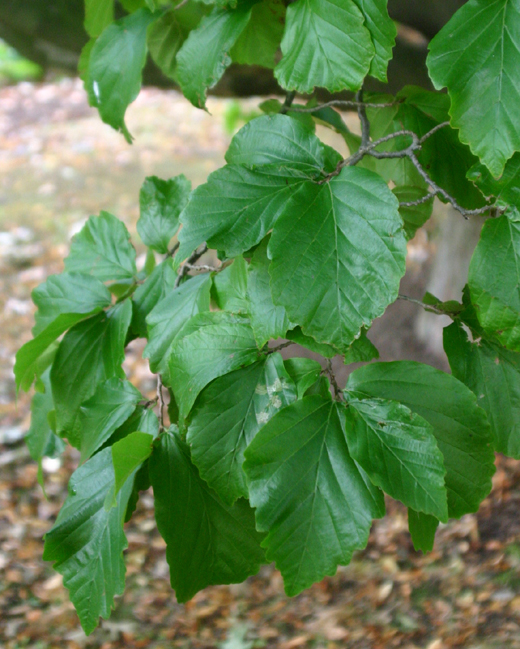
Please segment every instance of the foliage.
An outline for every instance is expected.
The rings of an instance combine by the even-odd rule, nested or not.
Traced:
[[[406,87],[396,97],[364,94],[362,87],[367,74],[384,81],[396,32],[383,0],[204,0],[123,2],[129,14],[113,22],[113,1],[87,0],[86,27],[92,37],[79,64],[89,97],[103,120],[130,138],[124,112],[138,93],[147,50],[194,104],[204,109],[206,94],[233,61],[270,67],[287,94],[285,102],[270,101],[233,137],[223,166],[191,193],[187,178],[146,178],[141,193],[138,232],[149,249],[145,266],[139,270],[126,227],[110,213],[91,218],[73,240],[63,274],[50,278],[32,294],[37,310],[34,338],[18,352],[15,368],[18,389],[28,390],[36,379],[29,444],[34,459],[60,451],[63,438],[81,451],[82,464],[71,477],[68,499],[45,541],[45,556],[62,573],[86,633],[90,633],[124,588],[124,522],[131,516],[140,490],[153,486],[158,527],[166,542],[172,585],[180,602],[210,584],[241,582],[267,561],[275,561],[292,596],[349,562],[355,550],[365,547],[373,519],[385,515],[384,492],[409,508],[409,526],[415,548],[430,551],[438,524],[477,510],[491,488],[495,450],[520,458],[520,223],[519,124],[515,119],[519,88],[520,0],[469,0],[431,43],[428,64],[433,83],[449,95]],[[467,218],[489,217],[474,255],[462,303],[443,303],[428,294],[419,305],[454,321],[445,331],[445,348],[454,374],[412,362],[370,363],[352,372],[344,392],[338,387],[329,359],[340,353],[346,363],[369,362],[380,355],[367,335],[373,320],[398,298],[409,238],[430,216],[435,195]],[[127,343],[138,337],[147,339],[145,354],[158,378],[157,397],[150,401],[126,380],[122,367]],[[294,105],[295,93],[313,93],[315,87],[356,92],[356,99]],[[351,152],[347,159],[319,140],[314,131],[317,121],[342,134]],[[295,343],[323,355],[323,364],[303,357],[283,361],[278,350]],[[335,107],[357,109],[362,136],[350,132]]]

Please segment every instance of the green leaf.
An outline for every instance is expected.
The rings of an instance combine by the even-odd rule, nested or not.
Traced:
[[[125,566],[122,555],[127,543],[123,528],[123,519],[132,487],[132,480],[127,482],[118,495],[116,507],[106,512],[104,505],[106,494],[114,485],[114,472],[110,449],[105,449],[75,471],[69,482],[69,494],[52,529],[46,534],[43,557],[44,561],[54,561],[54,569],[64,576],[63,582],[77,611],[82,626],[86,634],[90,634],[97,626],[99,617],[108,618],[114,605],[114,597],[123,593],[125,578]]]
[[[191,445],[192,458],[199,470],[201,476],[219,495],[224,502],[231,505],[237,498],[249,496],[243,469],[244,451],[261,428],[281,409],[297,399],[296,388],[285,368],[282,357],[277,352],[258,362],[215,379],[201,392],[191,415],[186,441]]]
[[[232,506],[224,504],[200,477],[198,471],[191,461],[188,448],[178,435],[168,433],[161,436],[155,446],[150,461],[149,469],[155,498],[155,513],[158,528],[167,545],[166,556],[170,569],[171,584],[179,602],[187,601],[208,585],[239,583],[257,572],[264,561],[264,553],[260,546],[262,536],[255,530],[253,510],[243,498]]]
[[[176,340],[172,343],[169,365],[170,382],[179,408],[179,415],[181,420],[187,416],[200,392],[210,381],[231,371],[248,365],[256,361],[259,353],[250,325],[242,318],[222,312],[215,312],[206,315],[207,325]]]
[[[423,513],[419,513],[409,508],[408,511],[408,523],[413,545],[416,551],[421,551],[425,554],[433,549],[436,530],[440,522],[434,517]]]
[[[215,275],[213,279],[213,297],[218,307],[223,310],[236,314],[248,314],[249,304],[247,297],[247,265],[243,257],[240,255],[228,266],[222,271]]]
[[[253,6],[250,20],[233,47],[230,52],[233,62],[250,65],[259,65],[269,68],[274,68],[276,63],[275,59],[283,35],[285,22],[285,6],[281,0],[265,0]]]
[[[379,351],[368,338],[366,329],[362,329],[360,335],[349,347],[344,354],[344,363],[349,364],[361,362],[368,362],[379,357]]]
[[[53,402],[49,375],[50,371],[48,368],[40,378],[44,388],[44,392],[36,392],[33,397],[31,403],[31,422],[30,427],[25,437],[25,441],[32,459],[38,463],[38,483],[43,487],[42,459],[46,456],[54,457],[58,455],[63,451],[64,447],[63,441],[55,434],[49,423],[48,417],[50,412],[54,410],[54,402]]]
[[[134,411],[139,401],[143,398],[140,392],[129,381],[116,378],[110,378],[97,386],[93,395],[80,406],[80,439],[81,461],[84,461],[94,454],[110,437],[114,431],[128,419]]]
[[[206,90],[214,86],[231,63],[230,51],[250,20],[252,7],[259,0],[239,0],[236,9],[216,8],[210,15],[203,18],[197,28],[190,32],[188,37],[177,54],[177,79],[185,96],[195,107],[205,108],[206,100]]]
[[[148,326],[148,343],[142,356],[149,359],[152,372],[163,374],[168,370],[168,360],[171,352],[172,344],[186,323],[196,314],[209,311],[210,307],[211,276],[202,274],[189,279],[174,291],[169,293],[159,302],[146,319]]]
[[[487,333],[495,337],[506,347],[514,351],[520,351],[520,211],[511,207],[508,212],[497,218],[486,221],[482,230],[480,240],[471,259],[468,280],[472,304],[474,305],[479,322]]]
[[[301,327],[295,327],[295,328],[286,332],[285,337],[289,340],[326,358],[332,358],[339,353],[337,349],[327,344],[317,342],[313,337],[303,334]]]
[[[365,20],[365,26],[369,30],[374,47],[375,53],[370,66],[370,75],[383,82],[387,82],[387,70],[389,61],[392,59],[392,51],[395,44],[397,33],[397,29],[395,23],[389,16],[387,6],[389,0],[353,0],[362,13]]]
[[[405,271],[406,244],[397,200],[380,177],[369,171],[353,167],[346,167],[326,184],[307,183],[290,198],[283,213],[278,219],[269,243],[271,286],[274,303],[284,306],[291,321],[300,325],[304,333],[320,342],[329,343],[341,351],[346,350],[358,335],[362,326],[369,326],[373,319],[381,315],[387,306],[397,298],[400,280]]]
[[[148,45],[151,57],[165,75],[171,79],[175,80],[177,67],[176,56],[191,30],[195,29],[203,16],[207,13],[207,8],[197,2],[189,2],[186,4],[165,13],[151,25],[148,31]]]
[[[448,512],[450,517],[460,518],[463,514],[476,512],[481,502],[491,491],[491,478],[495,470],[490,427],[484,411],[477,406],[475,395],[454,377],[427,365],[408,361],[370,364],[355,371],[349,377],[346,390],[369,397],[395,400],[403,404],[432,424],[439,449],[443,455],[446,472],[445,482],[448,494]]]
[[[141,77],[147,54],[146,41],[147,27],[159,16],[144,8],[113,23],[106,28],[91,49],[88,70],[85,81],[85,85],[91,105],[98,108],[102,120],[123,134],[127,142],[131,143],[132,138],[125,124],[125,115],[128,105],[136,99],[141,87]]]
[[[80,232],[73,237],[69,255],[65,260],[66,271],[90,274],[102,281],[129,280],[133,278],[137,272],[135,262],[136,253],[129,240],[130,236],[124,223],[111,214],[102,211],[99,217],[91,216]]]
[[[445,471],[442,454],[438,449],[432,426],[422,418],[397,402],[384,399],[367,399],[361,400],[348,398],[346,431],[349,450],[351,455],[365,470],[374,484],[378,486],[391,496],[417,511],[432,515],[444,522],[448,521],[447,496],[444,481]]]
[[[506,205],[512,205],[520,209],[520,154],[515,154],[506,164],[504,171],[500,178],[495,179],[486,167],[481,164],[477,164],[467,172],[467,177],[471,180],[478,186],[485,196],[495,196],[499,204]]]
[[[460,129],[460,137],[483,162],[495,177],[500,176],[506,162],[520,147],[520,131],[515,125],[513,116],[520,100],[520,68],[518,64],[518,52],[520,48],[520,6],[517,0],[468,0],[431,42],[427,63],[431,79],[438,90],[447,86],[451,101],[451,122],[454,128]]]
[[[114,20],[114,0],[85,0],[85,16],[84,27],[90,37],[98,37],[103,31]]]
[[[117,495],[124,485],[126,481],[142,464],[152,453],[153,436],[149,434],[141,432],[134,432],[114,444],[111,448],[115,477],[115,495]]]
[[[270,340],[285,336],[290,324],[284,307],[274,305],[271,293],[268,269],[270,262],[267,256],[268,239],[265,239],[256,249],[248,266],[247,287],[247,295],[249,303],[249,311],[251,320],[251,324],[258,346],[261,347]]]
[[[66,437],[73,446],[79,448],[81,443],[80,408],[82,403],[93,395],[98,384],[112,377],[125,378],[121,366],[124,359],[124,346],[131,318],[131,302],[127,300],[117,305],[105,313],[98,314],[74,326],[65,336],[61,342],[55,357],[51,372],[51,382],[56,411],[57,433],[62,437]]]
[[[15,381],[17,391],[21,389],[27,392],[31,387],[35,379],[38,379],[41,375],[52,363],[58,347],[58,343],[56,340],[67,328],[74,324],[68,316],[60,316],[54,324],[35,338],[29,341],[18,350],[14,367]]]
[[[287,372],[297,387],[297,396],[300,400],[306,391],[319,379],[322,369],[321,365],[313,359],[296,357],[284,360],[284,365]]]
[[[309,396],[283,409],[262,428],[246,451],[244,469],[248,479],[251,503],[256,509],[257,530],[269,533],[262,543],[267,550],[267,560],[274,560],[284,579],[286,593],[291,597],[325,576],[334,574],[338,565],[348,565],[354,551],[365,547],[373,518],[384,515],[384,497],[350,456],[345,437],[344,408],[335,402],[320,396]]]
[[[169,180],[162,180],[154,176],[146,178],[140,191],[140,217],[137,223],[137,230],[142,240],[146,245],[160,253],[166,254],[171,240],[179,228],[179,215],[187,204],[191,188],[191,182],[182,174]]]
[[[103,447],[112,446],[116,443],[132,433],[137,432],[147,433],[155,438],[159,433],[159,420],[151,408],[146,408],[142,406],[137,406],[132,414],[110,437]]]
[[[434,195],[428,201],[416,206],[400,206],[399,211],[404,223],[404,229],[406,237],[409,240],[414,237],[418,229],[424,225],[429,219],[433,213]],[[412,202],[420,199],[428,195],[428,190],[424,188],[415,186],[398,186],[392,190],[400,203]]]
[[[146,318],[163,298],[172,295],[177,277],[177,274],[173,268],[172,258],[168,258],[156,266],[144,283],[137,288],[132,297],[133,309],[132,329],[141,337],[148,337],[148,332]]]
[[[487,413],[493,434],[493,445],[495,450],[515,459],[520,459],[520,354],[508,350],[486,339],[482,339],[474,343],[470,342],[464,328],[454,323],[444,330],[444,346],[453,375],[470,388],[477,398],[477,402]]]
[[[287,90],[293,90],[306,94],[312,94],[315,87],[322,87],[332,92],[338,92],[345,89],[358,90],[361,86],[370,69],[375,52],[370,33],[364,23],[364,17],[353,0],[301,0],[288,6],[285,30],[281,45],[283,57],[275,69],[275,76],[282,87]]]

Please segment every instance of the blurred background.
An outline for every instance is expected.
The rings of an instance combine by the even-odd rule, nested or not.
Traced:
[[[208,588],[186,605],[177,605],[169,584],[164,545],[155,528],[152,496],[142,493],[136,514],[127,528],[127,587],[111,618],[86,639],[58,574],[42,561],[42,536],[51,526],[66,495],[67,481],[79,460],[74,450],[44,462],[47,500],[36,482],[37,469],[22,440],[30,425],[30,397],[21,393],[16,403],[13,370],[15,351],[30,338],[34,318],[30,292],[50,274],[61,272],[70,240],[90,215],[106,209],[125,221],[142,256],[136,233],[139,189],[146,175],[168,178],[183,172],[196,186],[224,162],[224,153],[234,132],[257,113],[258,102],[279,92],[270,73],[233,65],[208,101],[209,115],[192,107],[151,64],[145,69],[146,86],[128,112],[128,126],[136,139],[132,147],[106,125],[88,105],[81,83],[75,76],[78,55],[86,39],[82,26],[82,0],[0,0],[0,303],[2,314],[0,331],[0,647],[7,649],[180,647],[236,649],[277,648],[441,649],[445,647],[520,647],[520,567],[519,466],[498,457],[493,491],[478,513],[440,527],[434,551],[426,557],[414,551],[407,533],[406,509],[388,499],[388,517],[375,523],[367,549],[356,554],[351,564],[298,597],[286,598],[279,574],[269,565],[243,585]],[[443,299],[459,298],[480,226],[478,219],[468,223],[438,203],[433,217],[409,244],[408,266],[401,292],[420,299],[427,289]],[[464,0],[390,0],[391,15],[399,22],[399,39],[390,74],[390,90],[395,91],[410,82],[429,87],[424,64],[427,43]],[[440,342],[442,325],[437,317],[426,318],[415,305],[400,301],[375,323],[371,335],[384,360],[413,359],[448,370]],[[153,394],[156,385],[142,356],[143,343],[136,341],[129,347],[125,368],[130,379],[145,393]],[[346,155],[346,145],[339,136],[319,126],[317,135]],[[344,114],[350,128],[358,130],[356,115]],[[336,358],[335,369],[344,381],[347,371]]]

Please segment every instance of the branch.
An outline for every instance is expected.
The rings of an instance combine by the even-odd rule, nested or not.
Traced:
[[[163,387],[161,375],[157,375],[157,399],[159,403],[159,415],[160,431],[162,432],[164,429],[164,405],[165,407],[164,400],[162,390]]]
[[[438,315],[445,315],[450,316],[449,312],[443,310],[433,305],[430,305],[418,300],[402,294],[398,294],[398,299],[404,300],[420,306],[427,311],[433,312]]]
[[[351,100],[331,100],[331,101],[311,107],[295,107],[291,108],[291,112],[306,113],[311,113],[316,112],[324,108],[337,106],[338,107],[353,108],[358,109],[361,105],[365,108],[380,108],[391,107],[401,102],[383,103],[362,102]]]
[[[420,198],[413,201],[408,201],[398,203],[400,207],[410,207],[419,206],[427,202],[436,196],[437,195],[433,192],[429,192],[431,193],[428,193],[424,196]]]
[[[293,345],[298,344],[292,341],[288,341],[286,342],[281,344],[275,347],[269,349],[268,348],[266,353],[268,354],[268,355],[276,352]]]
[[[360,120],[361,126],[361,147],[365,148],[369,145],[370,141],[370,123],[367,116],[366,108],[363,104],[363,90],[361,89],[356,95],[356,100],[358,103],[357,112]]]
[[[344,398],[342,392],[339,387],[334,373],[332,367],[332,363],[331,359],[327,359],[326,363],[326,367],[322,372],[327,375],[333,387],[336,399],[344,402]]]
[[[287,113],[291,107],[296,95],[296,91],[291,91],[287,93],[284,103],[281,108],[279,112],[281,114],[287,114]]]
[[[192,255],[181,265],[179,269],[177,278],[174,285],[174,289],[178,288],[190,268],[208,249],[207,244],[204,244],[201,248],[192,253]]]
[[[186,267],[190,270],[198,271],[217,272],[221,269],[219,268],[208,265],[194,265],[186,262],[184,265]]]

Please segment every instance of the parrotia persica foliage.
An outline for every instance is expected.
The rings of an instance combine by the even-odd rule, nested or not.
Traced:
[[[44,555],[62,575],[87,634],[109,613],[124,584],[125,521],[131,517],[141,490],[153,486],[157,527],[166,541],[172,586],[181,603],[208,585],[240,582],[272,560],[282,573],[287,593],[292,596],[349,562],[354,551],[365,546],[373,519],[385,515],[384,492],[407,506],[413,545],[426,552],[432,547],[437,524],[477,510],[491,488],[495,450],[520,459],[520,0],[468,0],[431,43],[427,65],[437,93],[407,86],[395,96],[362,94],[367,75],[384,82],[396,32],[383,0],[183,0],[125,0],[128,15],[114,23],[112,1],[86,0],[86,27],[92,37],[82,55],[80,69],[90,101],[103,120],[132,140],[124,121],[126,107],[137,97],[147,52],[196,107],[204,108],[207,89],[215,84],[232,61],[270,67],[287,95],[285,103],[271,100],[260,105],[265,114],[252,120],[233,137],[224,165],[192,192],[188,178],[147,178],[141,188],[138,233],[150,251],[141,270],[124,224],[108,212],[91,218],[73,240],[63,273],[51,277],[32,293],[37,308],[33,339],[18,351],[15,370],[18,389],[28,390],[36,382],[28,444],[35,459],[61,451],[64,439],[81,451],[81,463],[70,479],[69,494],[52,529],[46,534]],[[416,362],[373,362],[353,371],[342,393],[328,364],[300,357],[285,361],[269,341],[282,337],[329,358],[340,353],[347,363],[376,360],[379,353],[366,336],[371,324],[396,298],[405,267],[407,241],[431,215],[434,195],[469,218],[487,218],[473,258],[462,302],[443,303],[428,294],[422,306],[452,319],[443,336],[452,374]],[[138,336],[147,339],[145,355],[158,378],[158,400],[149,403],[126,378],[122,368],[127,343]],[[316,137],[316,121],[342,134],[351,151],[347,160]],[[312,96],[315,87],[356,92],[355,101],[320,105]],[[357,109],[363,136],[350,133],[335,105]],[[196,264],[208,247],[218,251],[219,267]]]

